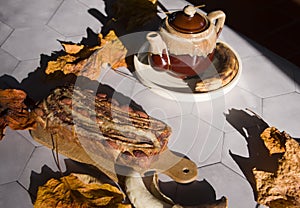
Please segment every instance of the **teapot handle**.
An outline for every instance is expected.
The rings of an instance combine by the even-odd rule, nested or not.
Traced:
[[[224,25],[226,16],[224,12],[219,10],[217,11],[210,12],[207,16],[208,18],[211,22],[211,23],[215,24],[216,27],[217,37],[219,36],[222,29]]]

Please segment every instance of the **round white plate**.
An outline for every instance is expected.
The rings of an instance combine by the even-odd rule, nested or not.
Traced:
[[[140,82],[147,86],[154,92],[159,95],[169,99],[187,102],[195,102],[207,101],[213,99],[217,97],[223,96],[227,93],[237,84],[239,79],[241,75],[242,70],[241,61],[237,53],[226,43],[222,42],[228,48],[234,53],[237,58],[238,62],[238,71],[235,77],[226,85],[218,89],[211,91],[202,93],[194,92],[190,87],[187,82],[179,78],[177,78],[165,72],[160,72],[153,69],[148,63],[148,58],[147,53],[139,53],[134,56],[134,61],[135,71],[136,75]],[[213,60],[213,64],[210,70],[216,72],[215,66],[219,65],[214,63],[219,61],[215,59]],[[141,50],[142,51],[147,51],[148,45],[149,44],[145,44]]]

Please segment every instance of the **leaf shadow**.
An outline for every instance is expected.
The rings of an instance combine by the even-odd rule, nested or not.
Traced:
[[[252,173],[253,168],[264,171],[269,172],[275,173],[278,168],[278,161],[282,154],[275,154],[271,156],[263,141],[260,137],[261,133],[270,126],[263,120],[256,115],[251,115],[244,110],[230,109],[228,114],[225,115],[227,122],[233,126],[244,138],[246,141],[249,154],[248,158],[237,155],[233,153],[229,150],[229,154],[239,167],[248,181],[252,188],[254,194],[254,198],[257,199],[256,183],[253,172]]]

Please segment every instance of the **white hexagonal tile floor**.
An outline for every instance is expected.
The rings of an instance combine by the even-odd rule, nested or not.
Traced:
[[[228,198],[228,207],[233,208],[237,207],[250,208],[255,208],[256,204],[254,197],[253,191],[249,183],[246,179],[235,173],[233,171],[221,164],[217,164],[205,167],[204,167],[199,170],[199,175],[198,180],[201,181],[205,179],[213,188],[215,192],[217,200],[224,196]]]
[[[102,13],[102,14],[106,15],[105,8],[105,1],[93,0],[77,0],[80,2],[87,6],[87,7],[96,9]]]
[[[16,68],[15,68],[11,74],[14,78],[15,78],[20,82],[27,77],[28,77],[28,74],[36,70],[39,65],[40,59],[33,59],[31,60],[27,60],[19,62],[19,63]]]
[[[8,1],[1,1],[0,14],[0,20],[14,28],[21,28],[26,27],[43,25],[47,23],[53,14],[57,9],[60,5],[63,0],[25,0],[21,1],[17,0],[12,0]]]
[[[13,183],[9,183],[1,185],[0,186],[0,196],[1,194],[0,201],[0,207],[5,208],[33,208],[30,196],[26,190],[18,183],[16,182],[11,182]]]
[[[101,28],[102,24],[94,17],[90,14],[89,15],[88,10],[89,8],[75,0],[65,0],[52,18],[48,24],[49,26],[65,36],[85,35],[86,28],[89,27],[95,32],[99,32]],[[70,25],[69,24],[73,26],[71,27],[66,27],[66,25]]]
[[[199,166],[202,166],[216,163],[221,161],[221,150],[223,143],[223,132],[221,132],[195,116],[191,115],[185,115],[177,117],[168,119],[164,121],[172,127],[172,133],[168,147],[173,150],[188,156],[192,160]]]
[[[49,148],[43,147],[39,147],[34,150],[34,151],[18,180],[22,186],[29,190],[30,185],[31,181],[31,176],[32,172],[34,172],[41,175],[42,169],[45,165],[46,166],[52,170],[54,172],[58,172],[59,170],[55,162],[54,157],[51,150]],[[64,161],[65,157],[61,155],[59,155],[59,159],[61,166],[62,173],[66,171]]]
[[[283,131],[283,130],[290,134],[292,136],[298,138],[300,137],[299,120],[300,122],[300,94],[295,92],[289,94],[267,98],[263,100],[263,117],[269,124],[269,125],[277,127],[279,130]]]
[[[18,59],[21,60],[37,59],[40,58],[40,54],[44,54],[50,56],[53,51],[58,51],[62,49],[61,44],[56,40],[64,40],[64,37],[56,32],[50,28],[46,26],[38,26],[40,27],[26,28],[21,28],[15,29],[9,37],[2,46],[2,48]]]
[[[234,46],[233,49],[240,57],[242,60],[243,62],[244,58],[245,58],[258,55],[261,55],[263,50],[266,50],[261,46],[259,45],[252,41],[253,40],[248,39],[240,34],[239,34],[231,29],[225,25],[225,27],[223,27],[222,32],[220,35],[219,39],[232,46]]]
[[[11,55],[7,52],[1,48],[0,49],[0,59],[1,67],[0,76],[6,74],[10,74],[15,68],[19,62],[15,57]]]
[[[248,158],[249,154],[247,146],[248,144],[244,137],[238,132],[234,131],[235,132],[231,132],[225,133],[223,146],[222,151],[222,156],[221,162],[228,167],[233,170],[237,173],[242,176],[244,176],[244,175],[237,163],[235,162],[230,154],[234,154],[239,156],[241,157]]]
[[[13,30],[12,28],[0,21],[0,46],[2,45],[4,41],[8,38],[10,34]]]
[[[166,98],[163,97],[154,92],[153,92],[146,87],[138,83],[136,88],[135,88],[131,98],[141,105],[142,105],[146,112],[150,115],[157,118],[164,120],[182,115],[190,114],[194,105],[194,103],[190,102],[180,102],[174,98],[174,100]],[[166,91],[162,91],[163,94]]]
[[[43,145],[34,140],[30,134],[29,130],[16,130],[16,132],[23,136],[25,138],[36,147],[39,147]]]
[[[229,109],[245,109],[247,108],[260,115],[262,111],[262,100],[258,97],[248,91],[237,86],[234,88],[224,96],[205,102],[200,102],[195,105],[193,109],[193,114],[198,116],[201,119],[209,123],[215,127],[225,132],[234,131],[234,128],[231,127],[226,120],[225,114],[227,114]]]
[[[0,143],[0,156],[1,160],[0,167],[0,184],[8,183],[11,182],[16,181],[24,169],[24,168],[29,160],[34,149],[34,145],[28,141],[23,137],[15,131],[13,131],[8,128],[5,133],[4,139]]]
[[[294,80],[293,69],[289,67],[285,63],[281,58],[275,55],[271,54],[268,56],[255,56],[247,58],[243,60],[243,70],[241,78],[238,85],[243,88],[247,90],[260,97],[264,98],[283,94],[288,93],[295,91],[295,85]]]

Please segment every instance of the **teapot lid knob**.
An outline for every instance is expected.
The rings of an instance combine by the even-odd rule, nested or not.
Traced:
[[[194,6],[190,5],[189,5],[185,7],[183,11],[184,11],[185,14],[191,17],[193,17],[194,16],[196,12],[196,8]]]
[[[177,31],[178,32],[192,34],[198,33],[204,31],[208,26],[208,19],[196,11],[196,7],[195,7],[191,5],[187,5],[182,10],[169,14],[167,20],[168,26]]]

